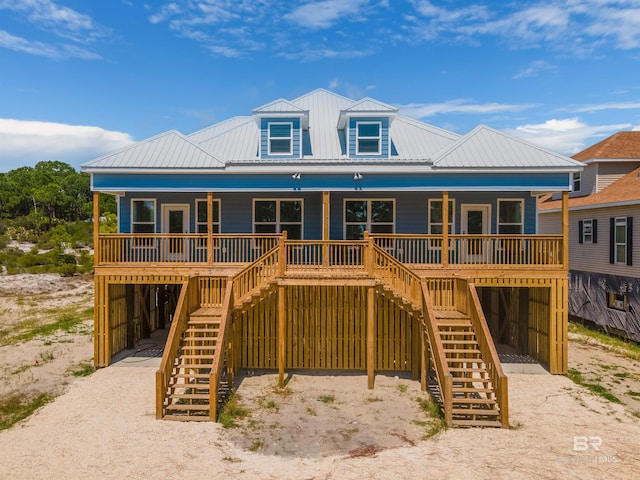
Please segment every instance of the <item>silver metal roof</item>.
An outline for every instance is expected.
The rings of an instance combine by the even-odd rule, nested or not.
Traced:
[[[492,169],[501,168],[506,169],[529,168],[572,168],[580,165],[580,163],[562,155],[554,153],[486,126],[480,125],[457,141],[438,153],[433,159],[433,168],[488,168]]]
[[[473,168],[496,169],[542,168],[580,170],[581,163],[481,125],[464,136],[397,114],[396,108],[369,98],[355,101],[323,89],[317,89],[291,101],[280,99],[253,110],[253,116],[238,116],[203,129],[187,136],[175,131],[170,131],[140,142],[124,150],[98,158],[82,165],[84,171],[111,169],[218,169],[229,167],[240,169],[245,165],[254,170],[258,167],[266,172],[277,169],[279,165],[332,165],[342,168],[351,164],[376,166],[410,164],[419,168],[450,169]],[[344,135],[338,128],[339,121],[346,116],[345,112],[380,113],[394,118],[390,125],[392,152],[390,158],[350,159],[347,154]],[[256,118],[277,113],[303,115],[305,132],[309,139],[310,151],[306,148],[302,159],[259,159],[258,152],[260,133]]]
[[[135,144],[116,153],[106,155],[83,165],[88,170],[106,168],[116,169],[120,168],[163,169],[196,169],[223,168],[224,164],[213,155],[188,139],[176,130],[172,130]]]

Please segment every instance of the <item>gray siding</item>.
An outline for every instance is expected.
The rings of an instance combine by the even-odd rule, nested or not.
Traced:
[[[600,191],[618,180],[631,171],[638,167],[638,162],[600,162],[598,168],[597,191]]]

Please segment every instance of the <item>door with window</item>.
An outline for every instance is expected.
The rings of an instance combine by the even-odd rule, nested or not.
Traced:
[[[464,256],[463,263],[477,263],[481,261],[487,250],[486,240],[476,236],[490,234],[490,218],[491,207],[487,204],[480,204],[476,205],[468,204],[463,204],[461,207],[461,227],[462,233],[471,236],[463,240],[464,246],[460,253]]]
[[[162,232],[168,234],[167,238],[162,242],[161,249],[161,256],[170,261],[182,261],[187,260],[187,240],[183,235],[189,232],[189,206],[185,204],[173,205],[166,204],[162,208]]]

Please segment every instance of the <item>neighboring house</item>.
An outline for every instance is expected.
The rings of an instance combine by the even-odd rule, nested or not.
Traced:
[[[570,287],[569,308],[570,315],[592,322],[609,332],[640,342],[640,227],[637,223],[640,219],[640,131],[626,131],[617,133],[575,155],[574,159],[581,161],[586,166],[583,172],[574,174],[574,187],[569,200]],[[561,202],[552,195],[541,199],[539,206],[539,228],[542,233],[558,233],[560,229]]]
[[[157,414],[159,418],[215,419],[218,395],[222,387],[233,388],[233,373],[239,369],[278,369],[281,384],[287,369],[366,370],[369,389],[374,387],[375,371],[412,372],[426,389],[429,368],[434,371],[448,423],[462,425],[508,425],[507,385],[494,345],[536,358],[553,373],[567,372],[567,231],[552,236],[537,233],[537,192],[562,192],[566,202],[573,175],[582,170],[582,164],[482,125],[462,136],[401,115],[396,108],[369,98],[356,101],[319,89],[290,101],[282,99],[189,135],[169,131],[83,165],[83,170],[91,174],[95,217],[100,193],[117,196],[119,234],[101,234],[95,224],[95,365],[107,366],[118,352],[130,348],[157,329],[171,325],[157,378]]]

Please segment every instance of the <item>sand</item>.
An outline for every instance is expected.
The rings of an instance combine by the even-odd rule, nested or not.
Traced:
[[[65,376],[65,392],[25,421],[0,433],[0,479],[87,479],[209,478],[314,479],[406,478],[479,479],[637,478],[640,461],[640,419],[634,403],[615,404],[593,395],[563,376],[519,374],[509,374],[510,429],[448,429],[426,439],[430,421],[416,399],[425,397],[416,381],[379,373],[374,391],[366,389],[366,376],[338,374],[314,375],[293,371],[285,391],[275,389],[276,377],[273,372],[249,372],[239,380],[240,401],[250,414],[237,427],[226,429],[215,423],[156,421],[154,398],[157,359],[148,361],[131,357],[82,379]],[[595,351],[598,365],[615,365],[614,371],[621,372],[638,368],[638,364],[599,348],[570,344],[571,363],[585,371]],[[639,391],[635,372],[623,387],[629,391]],[[74,298],[88,300],[81,287]],[[77,350],[87,353],[87,345],[79,341]],[[12,355],[3,351],[5,361]]]

